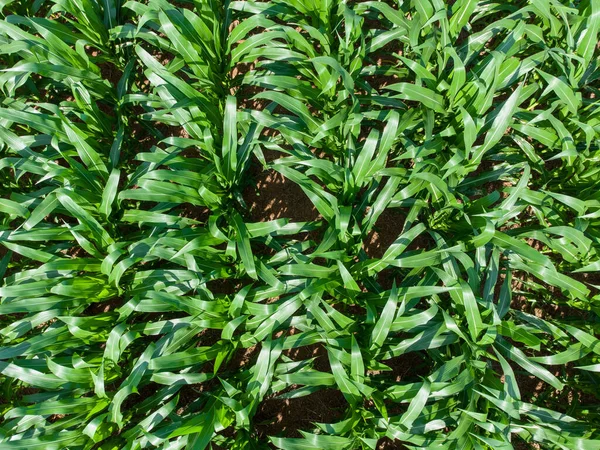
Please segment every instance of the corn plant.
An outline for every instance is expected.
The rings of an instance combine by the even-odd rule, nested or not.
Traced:
[[[0,0],[0,449],[286,449],[600,449],[598,385],[600,381],[600,46],[600,1],[370,1],[302,0],[232,1],[210,0]]]

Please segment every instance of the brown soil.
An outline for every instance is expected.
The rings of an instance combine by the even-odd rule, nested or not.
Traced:
[[[416,352],[413,352],[401,355],[382,362],[391,368],[393,370],[384,372],[385,374],[386,380],[393,380],[396,382],[405,382],[413,380],[416,381],[422,376],[426,376],[429,374],[428,367],[423,362],[423,358]]]
[[[390,246],[397,239],[401,232],[406,216],[402,213],[400,208],[387,208],[379,217],[373,229],[366,238],[363,244],[364,249],[367,255],[371,258],[380,259]]]
[[[105,62],[103,63],[99,63],[98,66],[100,69],[102,78],[109,81],[115,90],[123,74],[123,72],[110,62]]]
[[[250,220],[254,222],[263,222],[283,218],[287,218],[292,222],[316,221],[321,217],[313,204],[298,185],[288,180],[283,175],[269,168],[254,175],[254,183],[245,189],[243,195],[249,209]]]
[[[206,223],[211,215],[211,211],[207,208],[193,205],[188,203],[183,204],[179,214],[182,217],[195,220],[201,222]]]
[[[529,443],[523,440],[519,439],[512,442],[512,444],[515,450],[537,450],[541,449],[540,445],[536,443]]]
[[[313,429],[313,422],[328,423],[334,423],[341,420],[348,405],[340,391],[333,389],[323,389],[307,396],[291,399],[283,399],[269,398],[262,402],[254,418],[255,424],[255,429],[260,437],[274,436],[297,437],[302,437],[298,430],[309,431]]]
[[[284,351],[284,354],[295,361],[301,361],[312,358],[316,358],[311,366],[316,370],[331,373],[327,352],[322,344],[314,344]]]
[[[253,419],[256,433],[262,440],[269,436],[301,437],[299,430],[312,431],[315,422],[334,423],[343,419],[349,405],[337,389],[322,389],[310,395],[293,399],[278,399],[274,393],[263,401]],[[254,158],[247,178],[252,181],[242,192],[249,209],[248,214],[251,221],[262,222],[286,217],[292,222],[309,222],[323,219],[300,187],[272,169],[264,169]],[[561,400],[565,409],[575,402],[592,409],[598,402],[595,396],[579,393],[565,399],[545,383],[525,373],[518,366],[514,368],[524,401],[549,402],[548,406],[556,409]],[[400,234],[405,218],[404,210],[388,208],[379,218],[373,230],[364,238],[363,247],[368,258],[380,258]],[[162,137],[172,136],[189,137],[183,128],[169,126],[165,124],[134,119],[126,133],[130,141],[123,150],[148,151]],[[376,74],[364,77],[363,81],[377,90],[398,81],[397,76],[386,73],[386,67],[398,66],[398,60],[394,54],[402,54],[403,44],[395,39],[364,62],[377,69]],[[392,370],[369,374],[375,378],[380,375],[390,382],[407,382],[429,374],[429,369],[418,351],[384,361]],[[531,303],[524,295],[514,295],[511,307],[545,318],[567,317],[582,321],[588,319],[592,314],[563,304]],[[259,99],[252,99],[252,95],[264,91],[261,87],[242,84],[243,75],[255,69],[255,64],[239,64],[229,75],[231,79],[231,93],[238,96],[240,109],[262,110],[269,102]],[[331,370],[326,350],[321,343],[284,351],[284,355],[296,361],[314,358],[312,368],[329,374]],[[230,359],[219,368],[219,373],[245,371],[260,353],[260,345],[232,350]],[[180,404],[183,409],[218,387],[219,381],[215,378],[204,383],[181,387]],[[218,296],[232,296],[247,283],[243,280],[231,278],[207,282],[207,287]],[[117,297],[109,301],[94,303],[86,309],[84,315],[96,315],[113,311],[123,303],[123,298]],[[116,87],[123,72],[110,62],[100,62],[98,66],[103,77]],[[182,216],[205,222],[210,215],[209,209],[183,204],[180,211]],[[162,387],[151,383],[142,387],[139,394],[128,397],[122,409],[128,409]],[[500,180],[478,186],[471,200],[512,185],[512,183]],[[221,330],[207,329],[197,335],[197,345],[210,346],[221,340]],[[402,274],[394,268],[382,271],[377,278],[384,289],[390,289],[393,280]],[[377,450],[407,449],[401,442],[384,438],[377,443]],[[410,245],[409,250],[427,249],[432,246],[432,239],[424,233]],[[582,282],[600,285],[600,273],[571,275]],[[474,177],[494,169],[493,162],[485,161],[469,176]],[[576,372],[570,367],[562,368],[548,367],[553,373],[570,377]],[[515,449],[540,449],[539,445],[515,439]],[[164,66],[173,60],[173,54],[152,52]],[[344,308],[353,315],[365,315],[364,307],[353,305]],[[562,161],[545,162],[544,169],[550,172],[560,167]],[[99,101],[98,106],[105,114],[112,115],[115,110]],[[282,155],[266,150],[264,155],[268,163]],[[405,411],[405,405],[389,404],[390,413]],[[171,2],[178,7],[194,9],[193,2]],[[199,157],[197,150],[192,148],[181,154],[187,157]],[[378,20],[370,20],[364,22],[368,28],[380,28]],[[24,388],[19,391],[23,396],[37,393],[38,389]],[[138,118],[145,110],[135,105],[133,109]],[[49,418],[50,422],[61,419],[62,415],[54,415]],[[265,130],[264,135],[278,134],[277,130]],[[468,36],[467,30],[462,30],[459,40]],[[275,112],[286,114],[286,110],[278,106]],[[0,258],[8,251],[0,245]],[[202,369],[212,372],[212,362]],[[473,28],[478,31],[484,24],[478,22]],[[20,255],[14,254],[12,262],[18,262]],[[147,91],[150,85],[147,81],[141,91]],[[72,221],[71,217],[65,216],[64,221]],[[264,248],[264,254],[269,254],[270,249]]]
[[[392,440],[386,437],[380,439],[377,445],[377,450],[404,450],[408,448],[400,442],[402,441],[396,440]]]

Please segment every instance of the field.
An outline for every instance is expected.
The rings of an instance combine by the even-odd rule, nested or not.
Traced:
[[[0,0],[0,449],[285,449],[446,449],[451,450],[600,449],[600,0],[408,1],[296,0],[238,1],[207,0]]]

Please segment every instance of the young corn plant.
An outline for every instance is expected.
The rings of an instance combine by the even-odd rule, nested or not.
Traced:
[[[600,297],[600,49],[600,2],[432,0],[396,1],[45,0],[0,2],[0,449],[401,449],[599,449]]]

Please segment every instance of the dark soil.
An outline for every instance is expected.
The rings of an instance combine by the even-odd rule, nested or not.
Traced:
[[[298,185],[288,180],[284,176],[272,169],[268,169],[251,175],[255,181],[244,190],[244,199],[249,208],[250,219],[255,222],[263,222],[282,218],[286,218],[293,222],[302,222],[319,220],[320,215],[310,200]]]
[[[325,423],[334,423],[343,419],[343,415],[348,405],[340,391],[333,389],[323,389],[317,392],[307,396],[291,399],[281,399],[271,398],[262,402],[254,418],[255,422],[255,429],[260,437],[274,436],[295,437],[302,437],[298,430],[312,430],[314,422]]]

